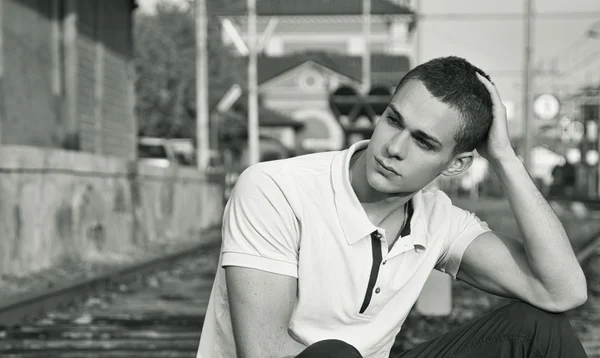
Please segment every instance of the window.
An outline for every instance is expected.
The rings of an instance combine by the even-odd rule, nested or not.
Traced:
[[[168,159],[168,156],[166,150],[163,145],[154,145],[142,144],[138,144],[138,158],[164,159]]]

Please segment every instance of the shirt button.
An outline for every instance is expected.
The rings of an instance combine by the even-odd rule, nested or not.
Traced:
[[[386,260],[382,262],[382,265],[385,265],[387,262],[387,260]]]
[[[377,294],[381,293],[379,292],[381,291],[379,287],[375,289],[375,293]]]

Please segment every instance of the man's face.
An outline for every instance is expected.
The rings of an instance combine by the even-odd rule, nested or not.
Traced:
[[[393,98],[376,126],[368,146],[366,156],[366,171],[368,184],[378,192],[389,194],[413,193],[423,188],[449,167],[455,165],[456,159],[453,155],[453,149],[455,145],[454,135],[460,122],[459,113],[432,96],[420,81],[412,80],[404,84]]]

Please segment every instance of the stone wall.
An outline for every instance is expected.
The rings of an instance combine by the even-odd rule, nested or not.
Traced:
[[[200,231],[220,224],[223,207],[223,192],[221,176],[209,175],[190,168],[156,168],[111,157],[102,157],[80,152],[44,149],[24,146],[2,146],[0,150],[0,275],[23,274],[52,267],[66,260],[86,261],[145,250],[157,245],[184,243],[202,240]]]

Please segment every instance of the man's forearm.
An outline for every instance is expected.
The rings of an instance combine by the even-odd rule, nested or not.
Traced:
[[[282,354],[280,354],[281,358],[293,358],[300,354],[305,348],[306,350],[306,346],[298,342],[294,339],[290,337],[289,336],[289,341],[286,337],[286,341],[282,343]]]
[[[501,159],[493,162],[492,165],[500,179],[504,192],[507,197],[516,220],[523,236],[523,242],[533,274],[543,285],[556,305],[567,309],[572,306],[581,304],[585,299],[587,292],[585,277],[574,253],[570,242],[563,226],[559,219],[531,179],[520,159],[513,153]]]
[[[300,343],[299,343],[288,335],[287,335],[276,338],[271,336],[269,341],[258,344],[253,344],[250,348],[245,350],[238,346],[237,356],[241,358],[294,358],[304,350],[306,346]]]

